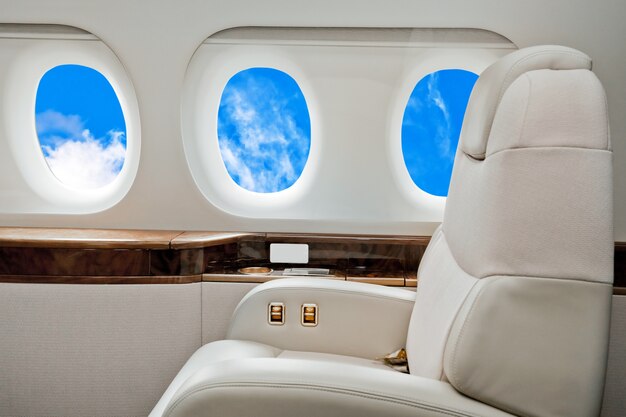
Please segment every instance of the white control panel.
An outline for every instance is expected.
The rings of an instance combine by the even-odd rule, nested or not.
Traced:
[[[281,263],[304,264],[308,263],[309,259],[309,249],[308,244],[288,244],[274,243],[270,245],[270,262],[275,263]]]

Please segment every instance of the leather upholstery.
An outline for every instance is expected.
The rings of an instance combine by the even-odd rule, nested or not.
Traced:
[[[512,83],[503,96],[495,116],[486,151],[488,156],[509,149],[558,147],[592,149],[610,149],[608,114],[606,110],[606,98],[600,82],[593,72],[584,69],[561,71],[544,69],[524,73]]]
[[[488,406],[459,394],[447,383],[398,373],[375,362],[362,359],[323,354],[310,355],[297,352],[284,352],[277,359],[272,348],[266,347],[267,356],[263,358],[250,358],[244,354],[237,360],[233,359],[217,362],[201,357],[209,354],[208,350],[199,350],[193,361],[202,361],[208,365],[198,368],[180,387],[163,412],[155,409],[151,415],[171,417],[194,416],[212,416],[229,417],[233,416],[278,417],[308,416],[313,417],[376,417],[389,415],[410,417],[433,416],[458,416],[511,417],[509,414]],[[208,344],[224,349],[223,354],[228,355],[229,350],[233,348],[242,353],[249,347],[256,351],[260,346],[251,342],[239,341],[224,341]],[[213,354],[219,357],[219,353],[213,349]]]
[[[257,287],[244,297],[234,312],[227,339],[251,340],[276,346],[282,349],[330,353],[367,358],[381,357],[405,346],[409,322],[415,299],[415,293],[407,290],[325,279],[301,278],[286,280],[276,280]],[[268,326],[266,312],[269,302],[279,301],[285,304],[285,326]],[[300,306],[305,303],[313,303],[319,306],[319,318],[317,327],[303,327],[300,322]]]
[[[589,416],[598,415],[604,380],[613,269],[612,202],[612,165],[605,95],[585,56],[571,49],[542,47],[519,50],[482,73],[472,94],[457,153],[442,227],[433,241],[433,258],[421,260],[416,308],[409,332],[407,351],[413,373],[447,381],[464,394],[520,416]],[[421,309],[421,298],[446,291],[440,302]],[[485,124],[479,132],[471,121],[480,117]],[[498,102],[492,115],[488,104]],[[479,116],[477,106],[487,106]],[[419,342],[436,335],[430,343]]]
[[[487,145],[496,113],[499,108],[500,102],[510,85],[523,74],[531,71],[544,69],[563,70],[579,69],[590,70],[592,65],[590,57],[575,49],[559,46],[535,46],[516,51],[502,58],[481,73],[471,94],[462,128],[462,139],[459,145],[464,154],[479,160],[484,159],[486,153]]]
[[[443,361],[444,349],[454,320],[460,308],[469,293],[478,280],[465,272],[459,267],[451,253],[441,226],[435,232],[420,264],[419,277],[419,288],[411,319],[407,340],[409,366],[412,374],[439,380],[444,379],[443,370]]]
[[[237,360],[245,358],[272,358],[278,356],[281,352],[279,349],[269,346],[253,342],[223,340],[204,345],[193,354],[176,376],[152,411],[149,417],[163,417],[165,409],[176,393],[187,380],[199,370],[220,361]]]
[[[419,267],[417,295],[405,291],[353,283],[317,280],[278,280],[255,288],[239,304],[230,327],[229,340],[205,345],[182,369],[151,416],[192,417],[207,415],[234,416],[464,416],[587,417],[599,414],[606,364],[613,264],[612,207],[612,163],[605,95],[586,55],[568,48],[547,46],[523,49],[503,58],[482,73],[471,96],[457,152],[443,224],[435,233]],[[411,375],[397,373],[371,360],[398,348],[405,340]],[[298,306],[306,302],[318,303],[320,323],[316,329],[299,326]],[[285,326],[268,326],[265,314],[271,300],[287,304]]]
[[[455,321],[445,351],[444,367],[447,378],[458,390],[471,397],[518,415],[529,416],[595,416],[599,413],[605,369],[610,309],[611,285],[560,279],[550,279],[531,277],[495,276],[479,280]]]

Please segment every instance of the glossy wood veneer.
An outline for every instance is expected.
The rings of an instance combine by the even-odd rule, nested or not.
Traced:
[[[84,249],[62,248],[11,247],[0,247],[0,275],[27,275],[70,276],[127,276],[150,275],[150,251],[142,249]]]
[[[303,278],[300,276],[292,276],[280,274],[260,275],[251,275],[235,273],[230,274],[202,274],[202,282],[219,282],[242,283],[262,283],[283,278]],[[340,274],[335,274],[337,275],[324,276],[325,279],[341,280],[342,282],[346,278]]]
[[[170,248],[175,249],[184,249],[201,248],[220,245],[225,245],[231,243],[235,243],[243,239],[251,240],[257,238],[263,240],[265,239],[265,234],[259,233],[243,233],[235,232],[231,233],[225,232],[195,232],[183,232],[171,240],[170,244]]]
[[[193,275],[202,274],[205,268],[204,257],[204,253],[202,249],[185,249],[177,250],[169,249],[167,250],[151,250],[149,253],[150,256],[149,275]]]
[[[242,267],[269,265],[269,248],[272,243],[308,243],[310,258],[309,267],[323,267],[343,271],[343,279],[392,285],[417,286],[415,273],[430,237],[422,236],[380,236],[315,234],[169,231],[30,228],[0,227],[0,282],[111,283],[183,283],[220,279],[239,282],[264,282],[268,277],[244,275],[238,276],[233,272]],[[615,242],[615,293],[626,295],[626,242]],[[288,265],[271,265],[277,270]]]
[[[81,229],[47,228],[0,227],[0,247],[74,248],[97,249],[169,249],[172,241],[184,232],[178,231],[125,230],[105,229]]]
[[[378,244],[422,246],[427,246],[430,240],[430,236],[413,236],[391,235],[366,235],[344,234],[315,234],[277,233],[265,233],[265,240],[271,243],[275,242],[286,243],[310,243],[312,240],[316,243],[327,243],[336,244],[340,243],[349,244]]]

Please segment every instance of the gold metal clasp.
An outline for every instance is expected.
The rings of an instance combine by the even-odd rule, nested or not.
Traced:
[[[301,325],[306,326],[312,327],[317,326],[318,322],[318,306],[315,304],[311,304],[307,303],[302,305],[301,310]]]
[[[386,365],[392,368],[397,371],[404,373],[409,373],[408,365],[408,361],[407,354],[405,348],[402,348],[383,357],[376,359],[382,361]]]
[[[283,325],[285,321],[285,307],[283,303],[279,302],[271,302],[268,307],[268,320],[269,324],[274,325]]]

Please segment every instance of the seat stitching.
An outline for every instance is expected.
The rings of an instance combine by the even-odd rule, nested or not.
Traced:
[[[558,150],[570,150],[591,151],[606,152],[611,153],[612,151],[605,149],[600,149],[591,147],[575,146],[564,146],[524,146],[512,147],[499,150],[493,153],[489,154],[489,158],[507,151],[524,150],[547,150],[551,149]]]

